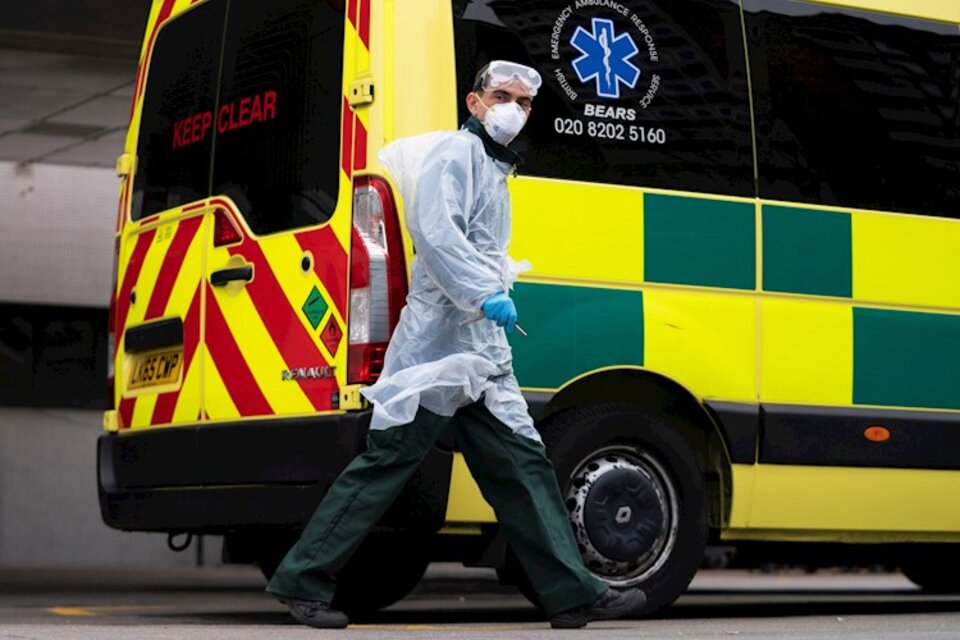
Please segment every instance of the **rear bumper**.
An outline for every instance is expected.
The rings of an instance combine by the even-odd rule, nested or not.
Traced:
[[[97,452],[99,498],[102,517],[107,526],[122,530],[215,533],[224,533],[251,527],[275,526],[296,527],[306,523],[329,486],[349,462],[363,450],[370,417],[370,410],[310,418],[167,428],[99,436]],[[441,444],[428,455],[418,474],[384,520],[386,527],[437,531],[443,524],[453,455]]]

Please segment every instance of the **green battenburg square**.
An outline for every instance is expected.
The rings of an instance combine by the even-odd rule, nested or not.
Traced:
[[[921,408],[960,409],[960,316],[942,314],[862,308],[854,307],[853,311],[854,327],[854,384],[853,395],[855,404]]]
[[[520,384],[527,387],[557,388],[576,376],[610,365],[642,365],[644,361],[643,306],[643,292],[600,288],[518,283],[511,295],[515,300],[519,314],[519,323],[529,333],[526,338],[515,333],[510,335],[515,373]]]
[[[851,217],[849,213],[807,209],[803,208],[766,205],[763,209],[763,289],[769,291],[844,297],[852,296],[852,242]]]
[[[649,194],[644,195],[644,280],[653,282],[739,289],[754,289],[756,282],[756,233],[755,205],[749,203]]]
[[[318,328],[328,308],[327,304],[317,287],[314,286],[302,308],[302,311],[314,330]]]

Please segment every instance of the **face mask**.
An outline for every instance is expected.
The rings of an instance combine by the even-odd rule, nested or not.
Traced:
[[[486,130],[493,140],[502,145],[507,146],[519,133],[526,122],[526,113],[516,102],[502,103],[497,103],[491,106],[486,105],[480,101],[486,110],[486,116],[483,123]]]

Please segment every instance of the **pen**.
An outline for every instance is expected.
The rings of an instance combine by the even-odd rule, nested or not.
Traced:
[[[474,318],[469,318],[459,323],[459,326],[465,326],[486,318],[482,314]],[[527,337],[528,335],[524,329],[518,324],[515,324],[515,328],[522,336]]]

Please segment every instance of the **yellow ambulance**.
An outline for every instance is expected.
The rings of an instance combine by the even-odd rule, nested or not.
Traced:
[[[901,567],[919,586],[940,590],[960,588],[960,122],[960,0],[490,0],[154,0],[145,34],[125,151],[116,164],[121,179],[116,231],[116,285],[111,306],[112,402],[98,446],[100,503],[106,524],[124,530],[223,535],[229,559],[256,562],[269,574],[342,467],[362,449],[370,413],[358,391],[375,380],[405,296],[414,249],[404,229],[403,203],[376,155],[392,139],[461,125],[474,72],[489,59],[509,59],[538,68],[544,81],[525,130],[512,146],[526,159],[510,182],[514,225],[512,255],[534,264],[513,291],[526,336],[512,337],[515,370],[555,465],[586,566],[612,585],[640,585],[649,593],[651,612],[681,595],[701,563],[707,543],[727,545],[741,562],[881,562]],[[403,596],[435,559],[495,568],[526,590],[524,579],[452,440],[439,443],[401,498],[340,577],[340,607],[381,607]]]

